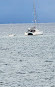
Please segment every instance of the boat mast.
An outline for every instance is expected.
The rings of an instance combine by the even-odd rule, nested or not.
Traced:
[[[33,0],[33,4],[34,12],[34,22],[36,26],[36,9],[35,4],[35,0]]]

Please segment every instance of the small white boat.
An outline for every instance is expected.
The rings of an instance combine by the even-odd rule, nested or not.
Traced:
[[[39,31],[36,27],[36,14],[35,4],[35,0],[33,0],[34,4],[33,3],[34,9],[34,23],[35,25],[32,27],[27,29],[29,30],[26,32],[25,31],[25,35],[43,35],[43,31]]]
[[[9,34],[9,37],[11,37],[15,36],[15,34]]]
[[[37,27],[31,27],[33,28],[28,28],[28,31],[24,33],[26,34],[24,35],[43,35],[43,32],[38,30],[38,29],[35,28]]]

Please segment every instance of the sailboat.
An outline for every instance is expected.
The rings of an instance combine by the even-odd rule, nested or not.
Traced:
[[[34,13],[34,26],[30,28],[29,27],[27,32],[25,32],[25,35],[42,35],[43,33],[43,31],[39,31],[36,27],[36,11],[35,4],[35,0],[33,0],[34,5],[33,3]]]
[[[15,34],[11,33],[10,34],[7,36],[12,37],[17,36]],[[13,28],[12,23],[11,26],[11,31],[12,33]]]

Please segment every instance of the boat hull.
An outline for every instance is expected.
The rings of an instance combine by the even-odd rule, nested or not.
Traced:
[[[11,37],[15,36],[15,34],[9,34],[9,37]]]
[[[43,32],[39,32],[31,33],[32,32],[29,33],[25,32],[26,37],[28,35],[43,35]]]

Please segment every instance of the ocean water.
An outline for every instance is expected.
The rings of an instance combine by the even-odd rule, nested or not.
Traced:
[[[25,37],[24,32],[27,31],[27,28],[33,26],[33,24],[0,24],[0,87],[55,87],[55,23],[42,23],[41,25],[41,23],[37,25],[37,28],[41,31],[43,31],[43,35],[33,36],[26,36]],[[9,34],[14,34],[17,35],[13,37],[9,37]]]

